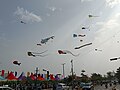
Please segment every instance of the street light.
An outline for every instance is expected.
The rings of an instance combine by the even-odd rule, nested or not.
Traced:
[[[48,70],[44,69],[42,70],[46,72]]]
[[[35,83],[35,87],[37,90],[37,79],[39,68],[37,66],[35,69],[35,77],[36,75]]]
[[[42,70],[46,72],[47,72],[47,80],[49,80],[49,71],[45,69]]]
[[[65,78],[65,74],[64,67],[65,63],[61,64],[63,65],[63,78]]]
[[[39,71],[39,68],[37,66],[35,69],[36,80],[37,80],[37,76]]]

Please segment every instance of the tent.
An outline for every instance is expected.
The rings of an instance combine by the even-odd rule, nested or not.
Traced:
[[[26,78],[25,73],[23,71],[20,76],[19,75],[18,80],[25,80]]]
[[[6,78],[8,80],[17,80],[17,79],[13,74],[11,71]]]
[[[35,80],[36,79],[34,75],[33,74],[32,72],[30,76],[31,80]]]
[[[0,77],[0,81],[5,80],[5,78],[1,76]]]
[[[54,74],[50,74],[50,80],[55,80],[54,76],[52,75]]]
[[[40,76],[39,77],[38,75],[37,80],[46,80]]]

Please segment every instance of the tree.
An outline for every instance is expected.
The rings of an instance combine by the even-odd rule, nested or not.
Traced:
[[[85,74],[84,75],[85,71],[85,70],[82,70],[81,72],[82,78]]]
[[[94,73],[92,74],[91,75],[91,81],[99,82],[100,81],[103,79],[101,74]]]
[[[120,84],[120,66],[117,70],[115,75],[119,82]]]
[[[115,74],[114,70],[113,72],[108,71],[110,72],[107,72],[107,79],[110,80],[114,79]]]

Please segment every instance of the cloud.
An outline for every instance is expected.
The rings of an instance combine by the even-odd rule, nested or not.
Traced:
[[[62,10],[62,8],[57,8],[53,6],[49,6],[51,7],[45,7],[49,10],[48,13],[45,15],[50,16],[52,16],[50,15],[56,12],[61,12]]]
[[[115,5],[120,4],[120,0],[106,0],[107,7],[108,6],[110,6],[112,9]]]
[[[54,12],[56,9],[56,7],[49,7],[50,10]]]
[[[105,23],[104,28],[106,27],[107,28],[113,29],[119,27],[120,23],[119,20],[120,22],[120,13],[118,13],[112,17],[110,18],[112,19],[110,19]]]
[[[95,41],[101,41],[105,40],[103,41],[107,40],[111,40],[109,39],[116,35],[120,33],[119,29],[120,27],[120,13],[115,14],[114,16],[110,17],[110,19],[105,22],[100,22],[95,25],[101,25],[101,27],[96,33],[96,37],[94,38],[98,40]]]
[[[25,22],[41,22],[42,20],[40,16],[35,15],[35,14],[24,9],[19,7],[17,7],[17,10],[13,13],[17,16],[19,16],[17,17]]]
[[[111,30],[119,27],[120,25],[120,13],[118,13],[113,16],[109,18],[110,19],[105,22],[97,22],[96,25],[101,26],[103,27],[98,31],[100,31],[102,29],[111,29]]]

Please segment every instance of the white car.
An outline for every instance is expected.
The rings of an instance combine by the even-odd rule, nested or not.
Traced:
[[[57,90],[69,90],[69,86],[68,86],[63,83],[58,83],[56,89]]]
[[[0,86],[0,90],[15,90],[11,88],[12,87],[4,86]]]
[[[94,90],[94,88],[92,84],[93,83],[84,83],[82,87],[82,90]]]

